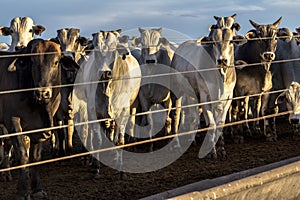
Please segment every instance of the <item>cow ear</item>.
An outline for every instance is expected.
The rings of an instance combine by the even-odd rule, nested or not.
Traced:
[[[234,28],[237,32],[238,31],[240,30],[240,26],[239,23],[235,22],[235,24],[234,22],[231,28],[233,30]]]
[[[212,25],[209,27],[209,31],[216,29],[218,29],[218,27],[215,23],[214,25]]]
[[[129,40],[129,36],[127,35],[125,35],[118,38],[118,39],[120,43],[127,43]]]
[[[41,25],[35,25],[34,27],[33,25],[34,34],[37,35],[41,35],[43,31],[44,32],[45,31],[45,27],[44,27]]]
[[[248,41],[245,39],[246,38],[240,35],[237,35],[233,37],[233,42],[238,45],[240,45],[238,46],[242,45]]]
[[[114,31],[113,32],[119,35],[120,33],[121,35],[122,29],[118,29]]]
[[[131,42],[132,46],[136,46],[137,47],[140,43],[141,45],[141,38],[139,37],[133,36],[135,37],[133,37]]]
[[[169,45],[169,43],[168,39],[167,39],[164,37],[163,37],[159,39],[159,42],[164,45],[167,46]]]
[[[158,31],[160,33],[162,33],[162,27],[159,28],[155,30]]]
[[[239,60],[235,61],[235,67],[238,69],[242,69],[247,66],[248,66],[247,62],[246,62],[242,60]]]
[[[17,70],[16,66],[16,62],[18,58],[15,58],[10,64],[7,69],[9,72],[15,72]]]
[[[295,40],[298,46],[300,43],[300,37],[299,33],[295,32],[293,32],[293,37]]]
[[[256,30],[252,30],[248,31],[245,35],[245,38],[248,39],[258,38],[257,37]]]
[[[278,95],[275,101],[275,105],[277,108],[278,104],[284,103],[286,99],[285,96],[286,98],[286,91],[282,92],[279,96]]]
[[[202,45],[206,45],[211,44],[211,39],[209,37],[205,36],[202,37],[197,40],[197,44]]]
[[[147,30],[140,28],[138,28],[138,29],[140,33],[143,33]]]
[[[237,15],[236,13],[232,15],[231,18],[235,19]]]
[[[80,36],[78,40],[79,40],[80,45],[85,46],[87,46],[89,42],[89,39],[85,37],[81,36]]]
[[[290,41],[292,39],[293,35],[293,33],[287,28],[281,28],[280,29],[279,28],[277,32],[277,36],[280,40],[281,39],[285,41],[287,40]]]
[[[59,41],[57,37],[55,38],[51,38],[47,40],[57,43],[58,45],[59,43]]]
[[[71,58],[67,56],[62,56],[62,58],[60,60],[61,66],[62,64],[63,69],[68,71],[69,70],[73,71],[75,70],[79,70],[80,66]]]
[[[10,28],[8,27],[2,27],[4,26],[0,27],[0,34],[5,35],[3,36],[7,36],[11,35]]]

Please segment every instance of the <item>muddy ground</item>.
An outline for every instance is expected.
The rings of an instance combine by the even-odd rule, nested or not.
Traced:
[[[293,141],[291,137],[291,128],[285,120],[280,120],[278,128],[279,137],[277,142],[268,142],[258,139],[247,140],[242,144],[237,144],[229,142],[226,143],[227,158],[225,161],[217,159],[218,160],[200,159],[197,157],[200,146],[196,146],[192,145],[177,161],[167,167],[154,172],[139,174],[127,174],[127,180],[119,180],[115,170],[103,165],[101,167],[101,177],[96,180],[90,179],[89,167],[81,165],[79,158],[72,159],[60,162],[41,165],[41,176],[45,191],[48,193],[48,199],[60,199],[58,200],[71,199],[137,199],[168,190],[208,178],[214,178],[271,163],[300,155],[300,141]],[[17,171],[12,171],[14,180],[10,182],[0,182],[0,199],[15,199],[17,175]],[[44,159],[50,156],[44,155]]]

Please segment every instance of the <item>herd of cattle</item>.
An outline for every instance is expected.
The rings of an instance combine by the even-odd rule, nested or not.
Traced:
[[[190,40],[176,46],[162,35],[162,28],[145,29],[139,28],[140,36],[130,37],[125,35],[121,37],[121,29],[110,31],[102,31],[92,34],[92,39],[81,36],[78,28],[63,28],[57,31],[57,36],[50,39],[34,39],[34,35],[41,35],[45,29],[42,25],[35,25],[30,17],[17,17],[11,20],[10,27],[0,27],[0,33],[5,36],[11,36],[11,44],[0,43],[0,62],[0,160],[1,168],[7,168],[11,165],[10,158],[14,157],[16,164],[21,165],[41,160],[42,143],[50,138],[54,157],[72,153],[72,140],[75,128],[81,138],[83,149],[94,150],[101,147],[101,131],[114,143],[120,145],[137,140],[134,124],[154,126],[151,115],[138,117],[137,113],[148,112],[153,105],[161,104],[167,110],[165,128],[167,134],[179,133],[180,122],[184,114],[181,109],[183,102],[193,98],[201,105],[197,107],[198,116],[202,115],[209,130],[204,139],[205,148],[200,148],[199,157],[212,156],[226,156],[222,126],[227,123],[274,114],[286,110],[290,111],[289,119],[294,128],[294,134],[297,135],[300,110],[300,70],[298,66],[300,57],[299,36],[287,28],[279,28],[281,17],[272,24],[258,24],[250,19],[253,28],[243,36],[237,34],[241,26],[235,20],[236,14],[226,17],[214,17],[217,23],[210,26],[208,35],[196,40]],[[252,124],[245,123],[237,127],[233,126],[228,129],[235,138],[240,138],[245,134],[261,134],[268,140],[273,141],[277,140],[275,116],[266,120],[258,121]],[[165,79],[171,87],[153,82],[143,82],[143,77],[157,75],[159,66],[165,66],[183,75]],[[46,195],[41,186],[38,171],[35,167],[31,167],[31,186],[33,197],[38,198]],[[26,199],[29,195],[27,181],[27,168],[21,168],[19,176],[19,181],[17,189],[19,199]],[[181,78],[185,78],[192,89],[193,96],[183,89]],[[94,160],[92,165],[95,173],[99,173],[99,162]],[[6,171],[3,176],[9,180],[12,176]],[[74,120],[82,125],[74,127]],[[97,124],[89,122],[98,120]],[[176,93],[170,87],[177,89]],[[7,135],[13,133],[13,138]],[[295,30],[300,33],[300,29]]]

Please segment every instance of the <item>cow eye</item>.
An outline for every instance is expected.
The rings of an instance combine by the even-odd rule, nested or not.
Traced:
[[[12,30],[10,30],[11,35],[14,31]]]
[[[58,65],[59,63],[59,61],[57,61],[53,64]]]
[[[30,29],[29,32],[32,33],[33,31],[33,29]]]

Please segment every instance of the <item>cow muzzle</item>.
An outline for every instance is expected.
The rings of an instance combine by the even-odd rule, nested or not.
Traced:
[[[291,122],[292,125],[299,124],[299,119],[295,118],[293,118],[292,117]]]
[[[39,89],[35,90],[35,97],[38,102],[43,103],[47,103],[52,97],[52,89],[50,88],[37,88]]]
[[[273,61],[275,58],[275,53],[271,52],[264,52],[262,55],[263,60],[268,61]]]
[[[19,45],[15,47],[15,51],[19,51],[23,49],[24,48],[26,47],[23,45]]]
[[[218,65],[227,66],[228,64],[228,60],[225,58],[221,58],[223,59],[218,59],[217,62]]]

